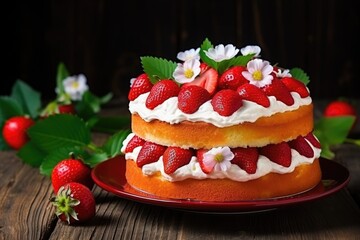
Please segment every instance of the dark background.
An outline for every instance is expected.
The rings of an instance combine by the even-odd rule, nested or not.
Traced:
[[[207,36],[214,45],[231,43],[240,48],[250,44],[260,45],[262,49],[261,57],[286,68],[299,67],[308,73],[311,81],[309,85],[313,98],[335,98],[339,97],[356,98],[360,96],[355,85],[359,78],[359,14],[354,1],[344,0],[308,0],[304,1],[286,0],[265,1],[207,0],[203,1],[195,0],[154,0],[150,1],[138,0],[64,0],[22,1],[8,1],[8,7],[2,7],[1,22],[2,27],[1,42],[2,73],[1,80],[0,95],[9,95],[11,87],[16,79],[21,79],[42,93],[42,98],[51,99],[55,97],[55,85],[56,69],[59,62],[64,62],[71,75],[82,73],[86,75],[91,91],[100,96],[112,91],[117,99],[126,96],[129,88],[129,79],[141,74],[140,57],[147,55],[162,57],[171,60],[176,60],[176,54],[180,51],[198,47]]]

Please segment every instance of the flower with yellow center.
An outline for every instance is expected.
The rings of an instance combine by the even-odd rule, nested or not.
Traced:
[[[216,147],[218,148],[213,148],[204,154],[203,164],[214,171],[226,171],[230,168],[231,164],[231,160],[234,158],[234,154],[231,151],[229,147]]]
[[[86,77],[82,74],[75,76],[70,76],[63,80],[63,84],[65,93],[69,95],[72,101],[73,100],[80,100],[82,99],[82,95],[88,90],[88,86],[86,82],[87,81]]]
[[[195,79],[195,77],[199,75],[200,71],[200,61],[195,59],[189,59],[191,60],[186,60],[183,64],[179,63],[178,64],[173,74],[175,81],[181,84],[191,82]]]
[[[247,71],[243,71],[242,74],[248,81],[249,79],[249,83],[254,85],[260,88],[265,86],[271,84],[273,77],[271,74],[273,72],[273,68],[268,61],[265,61],[261,59],[254,59],[250,61],[249,61],[247,65]]]

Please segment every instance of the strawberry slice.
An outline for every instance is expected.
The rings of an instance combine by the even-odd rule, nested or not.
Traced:
[[[132,152],[135,148],[139,146],[143,146],[145,142],[145,140],[141,138],[136,135],[134,135],[128,143],[125,149],[125,153]]]
[[[266,95],[270,96],[274,96],[277,100],[282,102],[287,105],[290,106],[294,104],[294,100],[291,95],[290,92],[283,82],[281,80],[273,78],[272,83],[262,88]]]
[[[145,104],[147,108],[152,109],[153,109],[171,97],[177,96],[180,90],[180,88],[174,81],[167,79],[163,79],[165,80],[161,80],[158,82],[152,87],[148,96]]]
[[[215,69],[208,67],[207,69],[203,70],[204,72],[199,75],[194,81],[184,84],[185,85],[197,85],[202,87],[206,89],[210,94],[211,95],[213,95],[216,90],[218,82],[218,73]]]
[[[318,140],[312,133],[308,133],[305,137],[313,146],[320,149],[321,148],[321,144]]]
[[[259,151],[260,154],[263,155],[268,158],[272,161],[276,163],[285,167],[289,167],[291,163],[291,149],[287,142],[282,142],[278,144],[270,144],[260,148]]]
[[[234,148],[230,150],[234,153],[234,157],[231,161],[232,163],[237,165],[248,173],[250,174],[254,174],[256,172],[257,168],[257,164],[259,156],[259,154],[257,148],[253,147],[246,148],[238,147],[239,148]]]
[[[129,91],[128,95],[128,99],[131,101],[135,100],[138,96],[142,94],[150,91],[153,86],[153,85],[147,75],[148,74],[142,73],[144,74],[140,74],[134,81]]]
[[[196,112],[202,104],[211,99],[210,95],[208,91],[202,87],[195,85],[185,85],[187,86],[182,86],[178,95],[178,107],[182,112],[190,114]]]
[[[141,167],[147,164],[155,162],[161,157],[166,149],[166,147],[155,143],[149,142],[145,142],[139,153],[136,163],[138,167]]]
[[[256,103],[266,108],[270,106],[270,102],[266,94],[259,88],[254,85],[249,83],[246,83],[238,87],[237,91],[241,97],[245,100],[251,101]]]
[[[290,77],[285,77],[281,79],[281,80],[290,91],[292,91],[296,92],[303,98],[307,97],[310,95],[308,90],[307,89],[305,84],[301,82],[294,78]]]
[[[305,139],[304,137],[300,136],[297,137],[297,138],[293,140],[288,143],[290,147],[296,150],[301,155],[306,157],[311,158],[314,156],[314,152],[310,145]]]
[[[179,168],[189,163],[193,155],[193,151],[190,149],[185,149],[178,147],[168,147],[165,151],[163,155],[164,172],[167,174],[171,174],[173,173]]]
[[[222,89],[231,89],[235,90],[241,85],[249,82],[242,74],[243,71],[247,69],[246,68],[245,66],[235,66],[228,69],[220,76],[219,81],[219,88]]]
[[[214,110],[222,116],[230,116],[242,106],[242,99],[238,93],[234,90],[228,89],[224,89],[217,92],[212,99],[211,102],[212,105]]]
[[[200,165],[201,168],[204,173],[209,174],[211,171],[212,173],[213,168],[210,167],[205,165],[203,159],[204,161],[204,154],[209,150],[205,149],[198,149],[196,153],[196,156]]]

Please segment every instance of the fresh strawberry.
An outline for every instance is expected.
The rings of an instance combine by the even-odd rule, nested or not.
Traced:
[[[301,155],[306,157],[311,158],[314,156],[314,152],[309,144],[305,139],[304,137],[300,136],[297,137],[297,138],[288,142],[289,146],[293,149],[294,149]]]
[[[241,97],[245,100],[251,101],[256,103],[266,108],[270,106],[270,102],[266,94],[259,88],[254,85],[249,83],[246,83],[238,87],[237,91]]]
[[[276,163],[285,167],[289,167],[291,163],[291,149],[288,144],[289,143],[283,142],[282,142],[278,144],[270,144],[260,148],[259,153],[270,159],[272,161]]]
[[[185,149],[178,147],[168,147],[165,151],[163,155],[164,171],[166,174],[170,174],[174,173],[177,169],[189,163],[193,155],[193,151],[190,149]]]
[[[184,84],[185,85],[196,85],[200,86],[204,88],[212,95],[215,93],[218,83],[218,72],[214,69],[209,67],[207,70],[206,70],[196,78],[195,79],[194,81]]]
[[[267,85],[262,88],[266,95],[270,96],[274,96],[277,100],[282,102],[287,105],[290,106],[294,104],[294,100],[290,93],[290,92],[283,82],[280,80],[276,78],[274,78],[271,84]]]
[[[125,149],[125,153],[132,152],[135,148],[139,146],[143,146],[145,142],[145,140],[141,138],[136,135],[134,135],[128,143]]]
[[[313,134],[314,133],[308,133],[305,137],[313,146],[320,149],[321,148],[321,144],[318,140]]]
[[[200,75],[204,73],[209,67],[206,63],[202,62],[200,64]]]
[[[195,85],[185,85],[187,86],[182,86],[178,95],[178,107],[182,112],[190,114],[196,112],[202,104],[209,100],[210,100],[210,95],[208,91],[202,87]]]
[[[84,185],[80,183],[75,182],[71,182],[60,187],[56,197],[50,198],[52,203],[56,208],[55,213],[60,220],[67,223],[71,225],[84,222],[89,220],[95,216],[96,208],[96,203],[93,194],[89,188]]]
[[[57,193],[60,187],[70,182],[77,182],[82,184],[86,186],[91,190],[93,187],[94,183],[91,176],[91,168],[82,161],[83,160],[72,158],[62,160],[56,164],[52,171],[51,176],[51,180],[53,188],[55,193]]]
[[[281,80],[290,91],[291,92],[293,91],[298,93],[302,98],[308,97],[310,95],[308,90],[307,89],[305,84],[298,80],[294,78],[290,77],[283,77],[285,78],[281,78]]]
[[[225,89],[218,91],[213,97],[211,101],[214,110],[222,116],[230,116],[242,106],[242,99],[238,93],[234,90],[228,89]]]
[[[2,130],[3,137],[6,143],[12,148],[16,150],[20,149],[23,146],[29,141],[29,138],[27,134],[27,130],[32,126],[36,123],[35,122],[32,118],[25,116],[15,116],[6,120]]]
[[[128,99],[131,101],[135,100],[138,96],[142,94],[150,91],[153,86],[147,74],[143,73],[144,74],[141,74],[134,80],[128,94]]]
[[[246,68],[245,66],[235,66],[228,69],[220,76],[219,81],[219,88],[222,89],[231,89],[235,90],[240,86],[244,84],[249,82],[242,74],[243,71],[247,69]]]
[[[203,172],[207,174],[211,172],[212,172],[213,168],[211,168],[205,165],[204,162],[204,154],[209,150],[205,149],[198,149],[196,152],[196,156],[200,165],[201,168]]]
[[[140,151],[138,155],[138,157],[136,163],[138,167],[142,167],[143,165],[155,162],[161,157],[166,149],[166,147],[155,143],[150,142],[146,141],[148,142],[145,142]]]
[[[234,153],[234,157],[231,161],[232,163],[237,165],[248,173],[250,174],[254,174],[256,172],[257,168],[257,164],[259,156],[258,150],[254,147],[250,147],[246,148],[238,147],[239,148],[234,148],[230,150]]]
[[[59,103],[58,108],[59,113],[64,114],[76,114],[76,110],[74,105],[72,104],[60,104]]]
[[[354,129],[356,124],[357,124],[358,118],[357,112],[355,106],[348,101],[347,100],[339,99],[340,100],[335,100],[327,104],[325,108],[323,113],[324,117],[332,117],[347,116],[351,116],[355,118],[354,122],[352,126],[351,131]]]
[[[158,82],[151,88],[150,93],[147,98],[145,103],[147,108],[152,109],[153,109],[171,97],[177,96],[180,90],[180,88],[174,81],[167,79],[163,80],[161,80]]]

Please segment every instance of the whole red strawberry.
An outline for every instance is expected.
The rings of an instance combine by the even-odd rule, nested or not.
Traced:
[[[84,185],[80,183],[75,182],[71,182],[60,187],[60,188],[56,196],[51,199],[52,204],[56,207],[55,213],[61,221],[66,222],[70,225],[87,221],[94,217],[96,209],[95,208],[96,203],[93,194],[89,188]]]
[[[142,167],[144,165],[155,162],[156,161],[161,157],[166,149],[166,147],[155,143],[149,142],[145,142],[142,147],[138,155],[138,157],[136,163],[138,167]]]
[[[332,117],[347,116],[351,116],[355,117],[355,120],[352,126],[352,128],[353,130],[358,120],[357,112],[355,106],[350,103],[350,102],[345,100],[339,99],[340,100],[335,100],[331,102],[325,107],[323,116],[324,115],[326,117]]]
[[[131,101],[135,100],[138,96],[142,94],[150,91],[153,85],[150,80],[147,74],[143,73],[144,74],[140,74],[133,82],[128,95],[128,99]]]
[[[215,94],[211,101],[211,105],[212,105],[214,110],[222,116],[230,116],[242,106],[242,99],[240,95],[235,90],[229,89],[225,89],[221,90]]]
[[[15,116],[8,119],[7,120],[4,125],[2,131],[3,137],[6,143],[11,147],[16,150],[20,149],[20,148],[28,142],[29,138],[27,134],[27,130],[33,125],[35,124],[35,121],[29,117],[25,116]]]
[[[165,173],[170,174],[174,173],[177,169],[189,163],[193,155],[193,151],[190,149],[184,149],[179,147],[175,147],[169,146],[165,151],[163,155],[164,171]]]
[[[186,86],[182,86],[178,95],[178,107],[182,112],[186,113],[191,114],[197,111],[201,105],[210,99],[210,93],[204,88],[200,86],[196,85],[184,85]]]
[[[242,74],[243,71],[247,69],[246,68],[245,66],[235,66],[228,69],[220,76],[219,81],[219,88],[222,89],[231,89],[235,90],[241,85],[249,82]]]
[[[70,159],[65,159],[59,162],[53,169],[51,175],[51,180],[53,188],[55,193],[57,193],[60,187],[70,182],[77,182],[82,184],[86,186],[91,190],[93,187],[94,183],[91,177],[91,168],[87,165],[80,159],[68,158]]]
[[[163,79],[165,80],[161,80],[158,82],[152,87],[148,96],[145,104],[147,108],[152,109],[153,109],[171,97],[173,97],[177,96],[180,90],[180,87],[173,81],[169,79]]]
[[[75,114],[76,112],[75,106],[74,105],[70,103],[71,104],[60,104],[58,105],[58,109],[59,113],[65,114],[66,113],[71,114]]]

